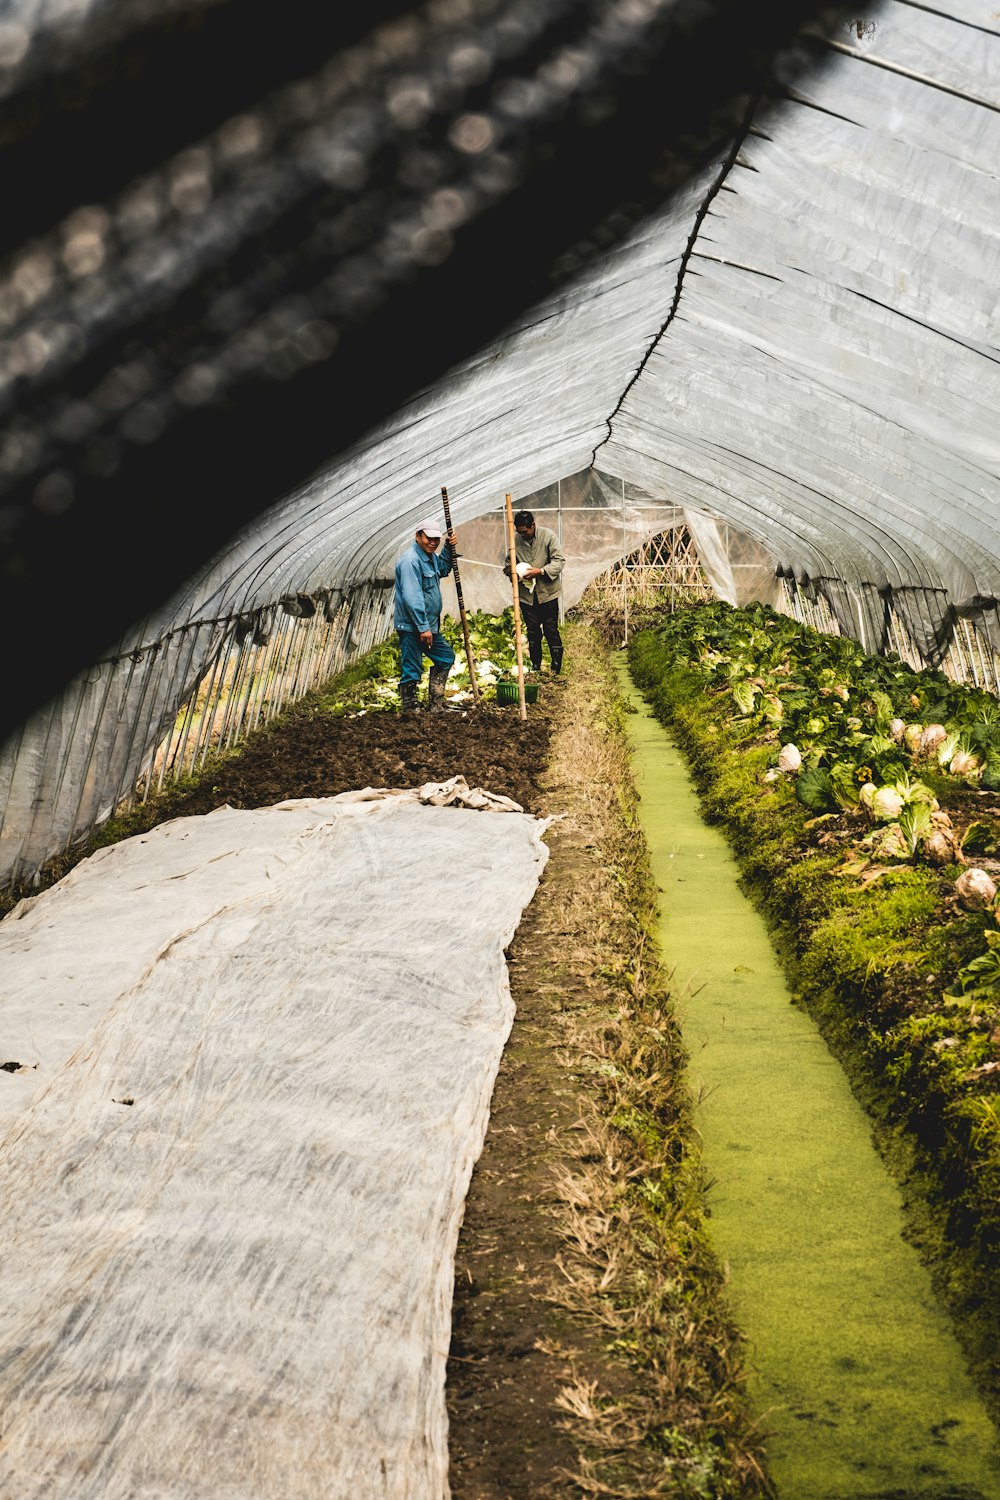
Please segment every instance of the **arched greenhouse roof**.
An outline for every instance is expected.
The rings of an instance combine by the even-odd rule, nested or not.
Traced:
[[[385,0],[366,26],[301,3],[285,9],[272,48],[235,3],[121,5],[103,0],[40,24],[25,0],[0,27],[0,109],[12,210],[3,228],[0,519],[12,646],[4,731],[46,743],[35,759],[61,755],[98,712],[80,697],[60,709],[57,695],[101,662],[146,662],[140,708],[120,688],[99,690],[134,727],[116,751],[123,777],[134,771],[230,628],[307,594],[333,620],[343,606],[352,644],[389,627],[385,603],[399,551],[446,484],[458,526],[568,482],[581,507],[608,520],[587,533],[596,571],[675,512],[715,536],[717,588],[728,537],[754,554],[753,593],[766,598],[777,576],[825,601],[842,628],[881,650],[892,610],[927,661],[938,660],[957,618],[973,619],[997,646],[1000,231],[1000,21],[977,0],[939,6],[894,0],[864,10],[788,3],[759,8],[665,0],[438,0],[410,10]]]

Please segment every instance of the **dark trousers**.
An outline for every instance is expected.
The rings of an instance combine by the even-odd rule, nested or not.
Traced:
[[[533,670],[540,670],[542,662],[542,636],[548,646],[553,671],[560,671],[563,652],[563,645],[558,628],[559,610],[559,601],[558,597],[544,603],[533,602],[529,604],[522,601],[520,606],[526,629],[529,656]]]

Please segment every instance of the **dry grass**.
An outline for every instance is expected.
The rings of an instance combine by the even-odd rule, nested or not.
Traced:
[[[554,1173],[562,1244],[549,1296],[574,1317],[595,1326],[626,1373],[619,1390],[604,1391],[572,1370],[557,1403],[579,1448],[579,1463],[568,1479],[579,1494],[637,1500],[643,1497],[746,1497],[772,1494],[763,1466],[762,1443],[749,1412],[743,1385],[743,1344],[726,1308],[724,1276],[709,1247],[705,1229],[704,1181],[685,1076],[686,1055],[669,1002],[652,932],[656,896],[640,828],[613,665],[594,628],[578,624],[571,637],[572,680],[562,700],[561,725],[553,740],[550,773],[564,816],[563,835],[589,854],[547,906],[547,928],[563,942],[567,968],[603,992],[604,1004],[563,1011],[562,1062],[593,1079],[590,1101]]]

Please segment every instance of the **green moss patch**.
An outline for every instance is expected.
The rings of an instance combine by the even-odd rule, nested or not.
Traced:
[[[709,1174],[712,1242],[729,1264],[734,1308],[755,1355],[750,1385],[767,1435],[768,1466],[782,1500],[843,1496],[990,1496],[1000,1485],[995,1431],[968,1375],[947,1318],[932,1294],[929,1275],[905,1237],[900,1194],[872,1146],[870,1125],[813,1021],[792,1002],[764,920],[741,890],[739,871],[720,829],[705,823],[682,756],[650,718],[630,719],[643,825],[660,894],[659,942],[677,994]],[[898,952],[905,950],[905,925],[927,900],[923,885],[909,873],[890,894]],[[857,916],[848,900],[829,918],[837,932],[848,932]],[[818,858],[818,879],[829,881],[829,858]]]
[[[714,605],[685,612],[632,640],[629,660],[645,698],[681,744],[706,817],[723,830],[738,859],[743,884],[765,916],[796,1000],[816,1020],[873,1119],[881,1148],[905,1187],[909,1232],[922,1246],[995,1418],[1000,1410],[1000,1130],[1000,931],[990,910],[966,911],[955,897],[955,882],[965,863],[990,864],[986,850],[1000,848],[1000,800],[981,770],[989,762],[1000,706],[988,695],[885,659],[866,657],[856,643],[820,635],[759,606],[745,612]],[[859,774],[870,772],[880,785],[914,787],[919,780],[945,817],[950,851],[935,862],[919,841],[884,855],[876,843],[886,828],[854,800]],[[890,726],[894,715],[939,720],[948,736],[964,735],[981,760],[979,773],[958,778],[890,739]],[[789,741],[834,790],[822,811],[802,804],[796,775],[778,771],[779,752]],[[777,723],[764,711],[770,688],[787,705]],[[959,852],[965,834],[981,854]]]

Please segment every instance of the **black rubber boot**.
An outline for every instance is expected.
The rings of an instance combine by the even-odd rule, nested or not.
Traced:
[[[554,674],[558,675],[561,671],[563,659],[563,649],[551,653],[551,669]]]
[[[435,666],[430,669],[428,684],[428,709],[432,712],[439,712],[445,709],[445,688],[450,668],[442,666]]]
[[[417,700],[418,684],[412,681],[400,682],[400,690],[401,712],[410,714],[418,712],[418,704]]]

